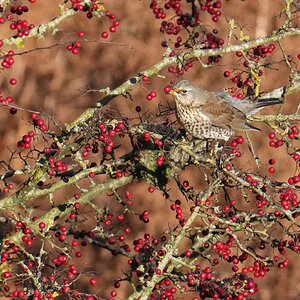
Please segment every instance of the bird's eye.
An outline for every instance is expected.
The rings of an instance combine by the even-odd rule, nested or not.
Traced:
[[[187,92],[187,90],[181,90],[181,94],[186,94]]]

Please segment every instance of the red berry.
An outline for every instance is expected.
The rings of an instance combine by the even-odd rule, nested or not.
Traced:
[[[300,159],[300,154],[296,152],[296,153],[293,154],[293,159],[296,161]]]
[[[269,134],[269,138],[272,139],[273,139],[277,136],[276,135],[274,132],[270,132]]]
[[[270,167],[268,170],[270,174],[271,172],[271,174],[275,172],[275,168],[274,167]]]
[[[111,294],[112,297],[116,297],[117,296],[117,292],[116,291],[112,291]]]
[[[13,108],[10,108],[10,113],[13,115],[17,113],[17,109],[15,107],[11,107]]]
[[[108,38],[108,33],[106,32],[102,32],[101,36],[103,36],[101,37],[105,39]]]
[[[224,77],[229,77],[230,76],[230,72],[229,71],[225,71],[224,73]]]
[[[151,93],[150,91],[150,96],[153,98],[157,97],[156,96],[156,92],[152,91]]]
[[[116,27],[115,26],[111,26],[109,29],[111,33],[112,31],[112,33],[116,32]]]
[[[17,80],[15,78],[11,78],[10,81],[11,86],[12,85],[16,85],[17,84]]]
[[[80,251],[77,251],[75,254],[76,257],[79,258],[83,255],[82,254]]]
[[[110,146],[106,146],[104,149],[106,153],[111,153],[112,151],[112,147]]]
[[[165,93],[168,93],[166,94],[170,93],[171,89],[169,86],[166,86],[164,89]]]
[[[143,83],[144,82],[148,82],[149,78],[148,76],[144,75],[142,78]]]
[[[275,160],[274,159],[270,159],[269,162],[270,166],[271,165],[275,164]]]
[[[153,193],[155,190],[156,189],[152,186],[151,185],[148,189],[149,193]]]
[[[244,138],[241,136],[239,136],[236,140],[238,144],[242,144],[244,142]]]
[[[43,229],[47,226],[46,225],[44,222],[40,222],[39,224],[39,228],[42,229]]]

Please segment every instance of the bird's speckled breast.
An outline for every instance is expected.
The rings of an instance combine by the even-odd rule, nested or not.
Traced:
[[[181,105],[180,103],[176,103],[176,114],[179,121],[184,129],[190,133],[193,137],[201,139],[205,138],[208,139],[219,139],[228,140],[233,133],[234,132],[230,129],[218,127],[212,125],[208,117],[209,116],[204,115],[199,108],[191,108],[187,106]]]

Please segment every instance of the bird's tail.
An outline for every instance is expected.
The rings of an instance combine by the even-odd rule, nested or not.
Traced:
[[[282,104],[285,103],[281,100],[277,98],[262,98],[257,100],[256,99],[255,106],[249,107],[245,110],[244,109],[244,113],[248,116],[254,115],[256,113],[261,109],[266,106],[269,106],[278,104]]]
[[[267,106],[279,104],[283,104],[283,101],[277,98],[261,98],[263,99],[258,99],[258,100],[256,104],[256,108],[261,108]]]

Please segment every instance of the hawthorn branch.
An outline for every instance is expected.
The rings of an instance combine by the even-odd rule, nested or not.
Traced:
[[[95,198],[100,195],[106,192],[116,190],[121,187],[127,184],[133,180],[133,176],[127,176],[129,177],[124,177],[117,179],[110,179],[103,183],[97,185],[84,194],[78,199],[74,197],[70,198],[68,201],[61,205],[54,207],[44,215],[36,221],[30,222],[27,224],[36,234],[40,234],[39,223],[43,221],[46,225],[45,232],[55,224],[55,221],[58,216],[61,218],[69,214],[74,208],[74,203],[77,202],[82,205],[87,204]],[[19,245],[22,241],[22,237],[23,233],[20,231],[9,237],[9,238],[12,243]]]
[[[37,198],[48,195],[75,183],[84,178],[88,176],[90,172],[94,172],[98,174],[105,172],[105,171],[122,164],[133,154],[130,153],[118,159],[112,163],[105,164],[96,166],[91,168],[82,169],[80,172],[73,176],[68,178],[67,182],[60,180],[53,184],[48,188],[44,189],[40,189],[36,187],[28,186],[23,187],[21,190],[10,196],[5,198],[0,201],[0,211],[7,211],[13,209],[17,205],[21,205],[32,199]]]
[[[30,38],[35,37],[39,39],[43,38],[46,32],[52,30],[54,34],[58,29],[56,29],[59,24],[68,18],[71,17],[81,11],[77,11],[72,8],[68,8],[66,9],[65,10],[63,6],[60,6],[61,11],[61,15],[55,18],[54,19],[47,23],[41,24],[33,28],[30,32],[28,36],[18,37],[12,36],[14,37],[5,38],[2,40],[4,45],[12,45],[19,44],[25,40],[26,39]],[[99,11],[94,15],[100,16],[104,16],[104,6],[100,5],[99,7]],[[89,4],[90,3],[94,3],[90,1],[84,1]]]

